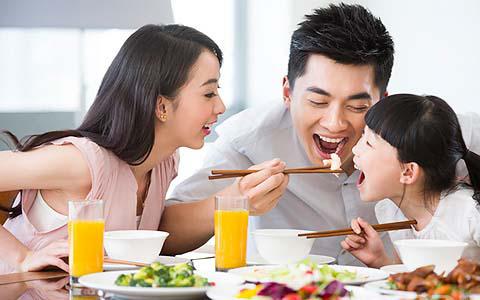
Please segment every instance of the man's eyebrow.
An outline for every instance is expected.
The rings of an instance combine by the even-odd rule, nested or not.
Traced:
[[[212,78],[208,80],[201,85],[202,87],[209,84],[217,83],[218,81],[218,79],[214,78]]]
[[[322,89],[317,87],[311,86],[310,88],[309,86],[306,90],[310,92],[316,93],[321,95],[330,96],[331,96],[328,92]]]
[[[348,100],[358,100],[365,99],[370,100],[372,99],[371,95],[366,92],[362,92],[360,93],[359,93],[352,95],[348,97]]]
[[[349,100],[359,100],[364,99],[371,100],[372,98],[370,94],[366,92],[362,92],[350,96],[346,99]],[[306,88],[307,91],[322,95],[327,96],[331,96],[331,94],[324,90],[324,89],[313,86]]]

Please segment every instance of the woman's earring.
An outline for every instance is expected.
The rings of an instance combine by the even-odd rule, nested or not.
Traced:
[[[167,120],[167,114],[166,109],[164,104],[162,104],[162,113],[160,115],[160,119],[163,123],[164,122]]]

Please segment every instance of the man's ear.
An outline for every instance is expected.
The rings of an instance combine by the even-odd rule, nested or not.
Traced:
[[[415,183],[419,179],[421,170],[419,165],[417,163],[413,162],[408,162],[410,163],[404,163],[403,165],[402,172],[400,178],[400,182],[403,184],[411,184]]]
[[[291,101],[290,86],[289,81],[287,76],[284,76],[283,79],[282,95],[283,97],[284,103],[288,109],[289,108],[290,108]]]

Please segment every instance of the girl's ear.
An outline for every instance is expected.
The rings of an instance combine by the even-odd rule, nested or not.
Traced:
[[[412,184],[416,182],[420,176],[421,169],[419,165],[417,163],[413,162],[408,162],[410,163],[404,163],[403,165],[402,172],[400,178],[400,183],[405,184]]]

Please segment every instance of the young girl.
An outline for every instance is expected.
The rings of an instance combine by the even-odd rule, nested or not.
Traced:
[[[446,102],[436,96],[419,96],[408,94],[391,95],[375,104],[365,116],[366,126],[363,136],[353,149],[355,166],[361,171],[357,185],[363,201],[380,201],[375,207],[377,218],[380,223],[400,221],[407,219],[414,219],[418,222],[411,230],[393,231],[389,233],[392,241],[400,239],[436,239],[462,241],[468,244],[463,256],[478,259],[480,255],[480,157],[467,149],[462,134],[456,115]],[[358,234],[348,236],[341,242],[341,246],[368,266],[377,267],[400,262],[398,255],[393,258],[387,256],[378,234],[368,223],[359,218],[352,220],[352,229]],[[469,182],[458,182],[455,172],[457,162],[463,158],[469,173]]]
[[[213,235],[214,196],[192,203],[164,207],[165,194],[177,171],[177,149],[182,146],[197,149],[203,146],[205,138],[225,107],[217,92],[223,53],[209,37],[192,28],[179,25],[148,25],[139,29],[128,38],[106,72],[95,100],[82,123],[76,130],[50,132],[34,136],[21,143],[11,134],[16,150],[0,152],[0,192],[21,190],[21,194],[4,226],[0,226],[0,244],[2,248],[0,260],[0,273],[38,270],[52,264],[67,271],[68,267],[61,258],[68,255],[67,230],[67,200],[102,199],[105,204],[105,230],[136,229],[163,230],[171,233],[164,250],[171,253],[188,251],[206,242]],[[253,213],[265,212],[276,204],[288,181],[282,172],[285,164],[276,159],[253,167],[262,170],[238,180],[221,192],[233,195],[248,194]]]

